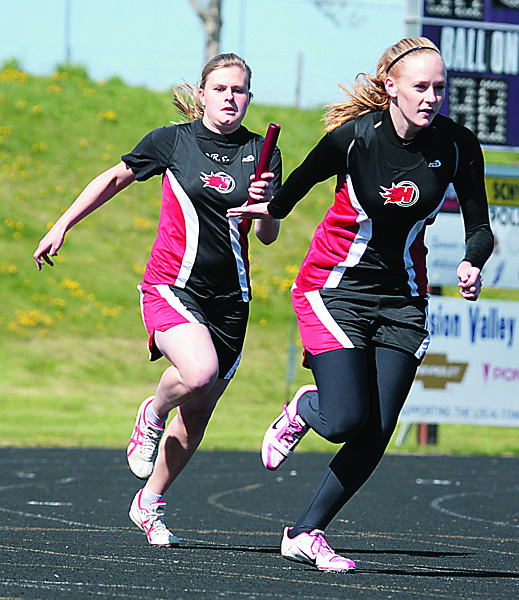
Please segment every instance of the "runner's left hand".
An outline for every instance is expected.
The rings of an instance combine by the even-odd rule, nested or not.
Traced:
[[[459,280],[458,286],[460,289],[460,293],[462,297],[468,300],[473,301],[477,300],[481,291],[483,279],[480,274],[480,269],[473,266],[469,261],[462,261],[457,268],[457,273]]]

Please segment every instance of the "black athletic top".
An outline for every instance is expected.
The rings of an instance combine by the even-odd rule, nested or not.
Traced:
[[[484,180],[484,166],[482,152],[476,137],[466,128],[445,117],[439,115],[411,141],[407,142],[397,136],[388,111],[377,111],[351,120],[324,136],[304,161],[289,177],[267,208],[275,218],[284,218],[315,184],[336,175],[337,181],[334,203],[317,229],[295,284],[304,290],[356,286],[378,286],[387,291],[396,290],[418,296],[427,295],[427,281],[425,261],[427,250],[424,244],[425,226],[433,221],[441,207],[448,184],[453,182],[464,219],[466,234],[466,260],[481,269],[492,252],[493,236],[490,228]]]
[[[204,126],[200,120],[156,129],[143,138],[131,153],[122,156],[122,160],[131,168],[140,182],[154,175],[163,175],[162,203],[157,236],[145,271],[144,282],[150,284],[168,284],[191,290],[203,298],[240,297],[246,302],[251,298],[249,275],[248,242],[247,237],[250,224],[239,219],[226,217],[227,209],[247,204],[251,175],[255,173],[264,139],[242,127],[228,135],[213,133]],[[281,156],[277,147],[269,170],[275,173],[274,188],[279,188],[281,181]]]

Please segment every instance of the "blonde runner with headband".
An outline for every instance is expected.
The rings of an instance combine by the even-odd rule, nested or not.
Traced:
[[[305,365],[310,367],[316,384],[302,387],[265,432],[261,457],[266,468],[275,471],[291,454],[310,429],[340,447],[323,474],[322,481],[293,525],[284,529],[280,553],[289,560],[312,565],[320,570],[349,571],[355,568],[355,562],[334,552],[325,539],[325,530],[338,513],[370,477],[384,454],[411,386],[416,370],[428,347],[429,333],[426,328],[428,297],[424,230],[440,209],[447,187],[453,182],[460,205],[466,232],[466,252],[457,268],[461,297],[474,302],[482,289],[480,271],[494,248],[485,190],[483,154],[473,132],[438,113],[445,95],[446,72],[441,54],[427,38],[409,38],[389,47],[379,60],[375,76],[365,75],[356,81],[344,102],[329,106],[325,121],[328,132],[289,177],[271,202],[231,210],[228,214],[245,218],[286,217],[315,184],[335,177],[335,201],[317,228],[291,292],[300,331]],[[286,499],[287,512],[299,497]],[[365,528],[370,528],[367,508]],[[406,56],[396,69],[393,65]]]

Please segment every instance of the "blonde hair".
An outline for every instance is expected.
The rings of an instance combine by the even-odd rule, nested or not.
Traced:
[[[391,100],[385,88],[385,82],[389,69],[392,75],[398,74],[406,63],[408,54],[421,54],[432,51],[440,55],[440,51],[433,42],[424,37],[416,37],[403,39],[387,49],[378,61],[375,76],[364,73],[359,74],[349,89],[344,86],[339,85],[349,98],[345,101],[325,106],[326,113],[324,119],[326,131],[331,131],[346,122],[356,117],[379,110],[385,110],[389,108]]]
[[[251,85],[252,71],[245,61],[234,53],[225,53],[217,55],[209,60],[205,65],[202,71],[200,84],[196,87],[188,83],[173,86],[173,98],[172,103],[176,106],[179,111],[191,121],[202,118],[204,114],[204,108],[199,99],[199,90],[204,88],[207,82],[208,76],[214,71],[221,68],[237,66],[241,68],[247,76],[247,83],[249,90]]]

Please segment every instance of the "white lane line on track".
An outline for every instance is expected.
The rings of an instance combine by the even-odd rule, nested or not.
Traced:
[[[34,478],[27,478],[32,480],[30,483],[18,483],[0,486],[0,492],[31,487],[35,487],[42,482],[35,481]],[[68,478],[59,479],[51,483],[53,484],[60,485],[64,485],[76,482],[78,479],[74,477],[66,477]]]
[[[151,586],[137,586],[117,584],[88,583],[61,581],[47,581],[3,579],[0,585],[12,588],[51,590],[58,592],[74,591],[78,592],[82,591],[101,596],[129,598],[127,593],[131,593],[131,600],[139,600],[143,597],[147,600],[163,600],[167,592],[171,593],[171,588]],[[219,589],[217,595],[223,598],[238,597],[255,598],[253,597],[280,599],[285,600],[287,597],[286,593],[276,593],[265,591],[250,591],[223,590]],[[183,588],[183,593],[196,594],[200,597],[206,596],[215,597],[215,591],[196,588]],[[322,600],[323,595],[309,595],[297,593],[298,600]],[[327,600],[344,600],[344,597],[331,596],[326,593]],[[160,594],[154,598],[150,598],[149,591]],[[134,595],[141,590],[146,595]],[[98,588],[97,592],[91,588]]]
[[[476,496],[482,497],[486,496],[491,498],[492,494],[488,492],[478,491],[476,492],[471,492],[447,495],[437,498],[431,502],[430,506],[434,509],[444,514],[451,516],[468,520],[486,523],[498,526],[506,526],[515,528],[519,528],[519,525],[501,521],[497,521],[490,519],[486,519],[464,514],[450,510],[441,505],[446,501]],[[519,489],[505,490],[509,492],[511,491],[518,492]]]
[[[92,524],[73,521],[56,517],[44,516],[44,515],[9,509],[3,508],[5,507],[0,507],[0,512],[4,512],[9,514],[13,514],[20,517],[33,518],[49,521],[62,523],[66,525],[72,526],[83,527],[92,529],[107,530],[114,530],[119,528],[94,525]]]
[[[43,501],[28,501],[27,504],[33,506],[51,506],[55,507],[70,506],[74,506],[73,503],[67,502],[63,502]]]

